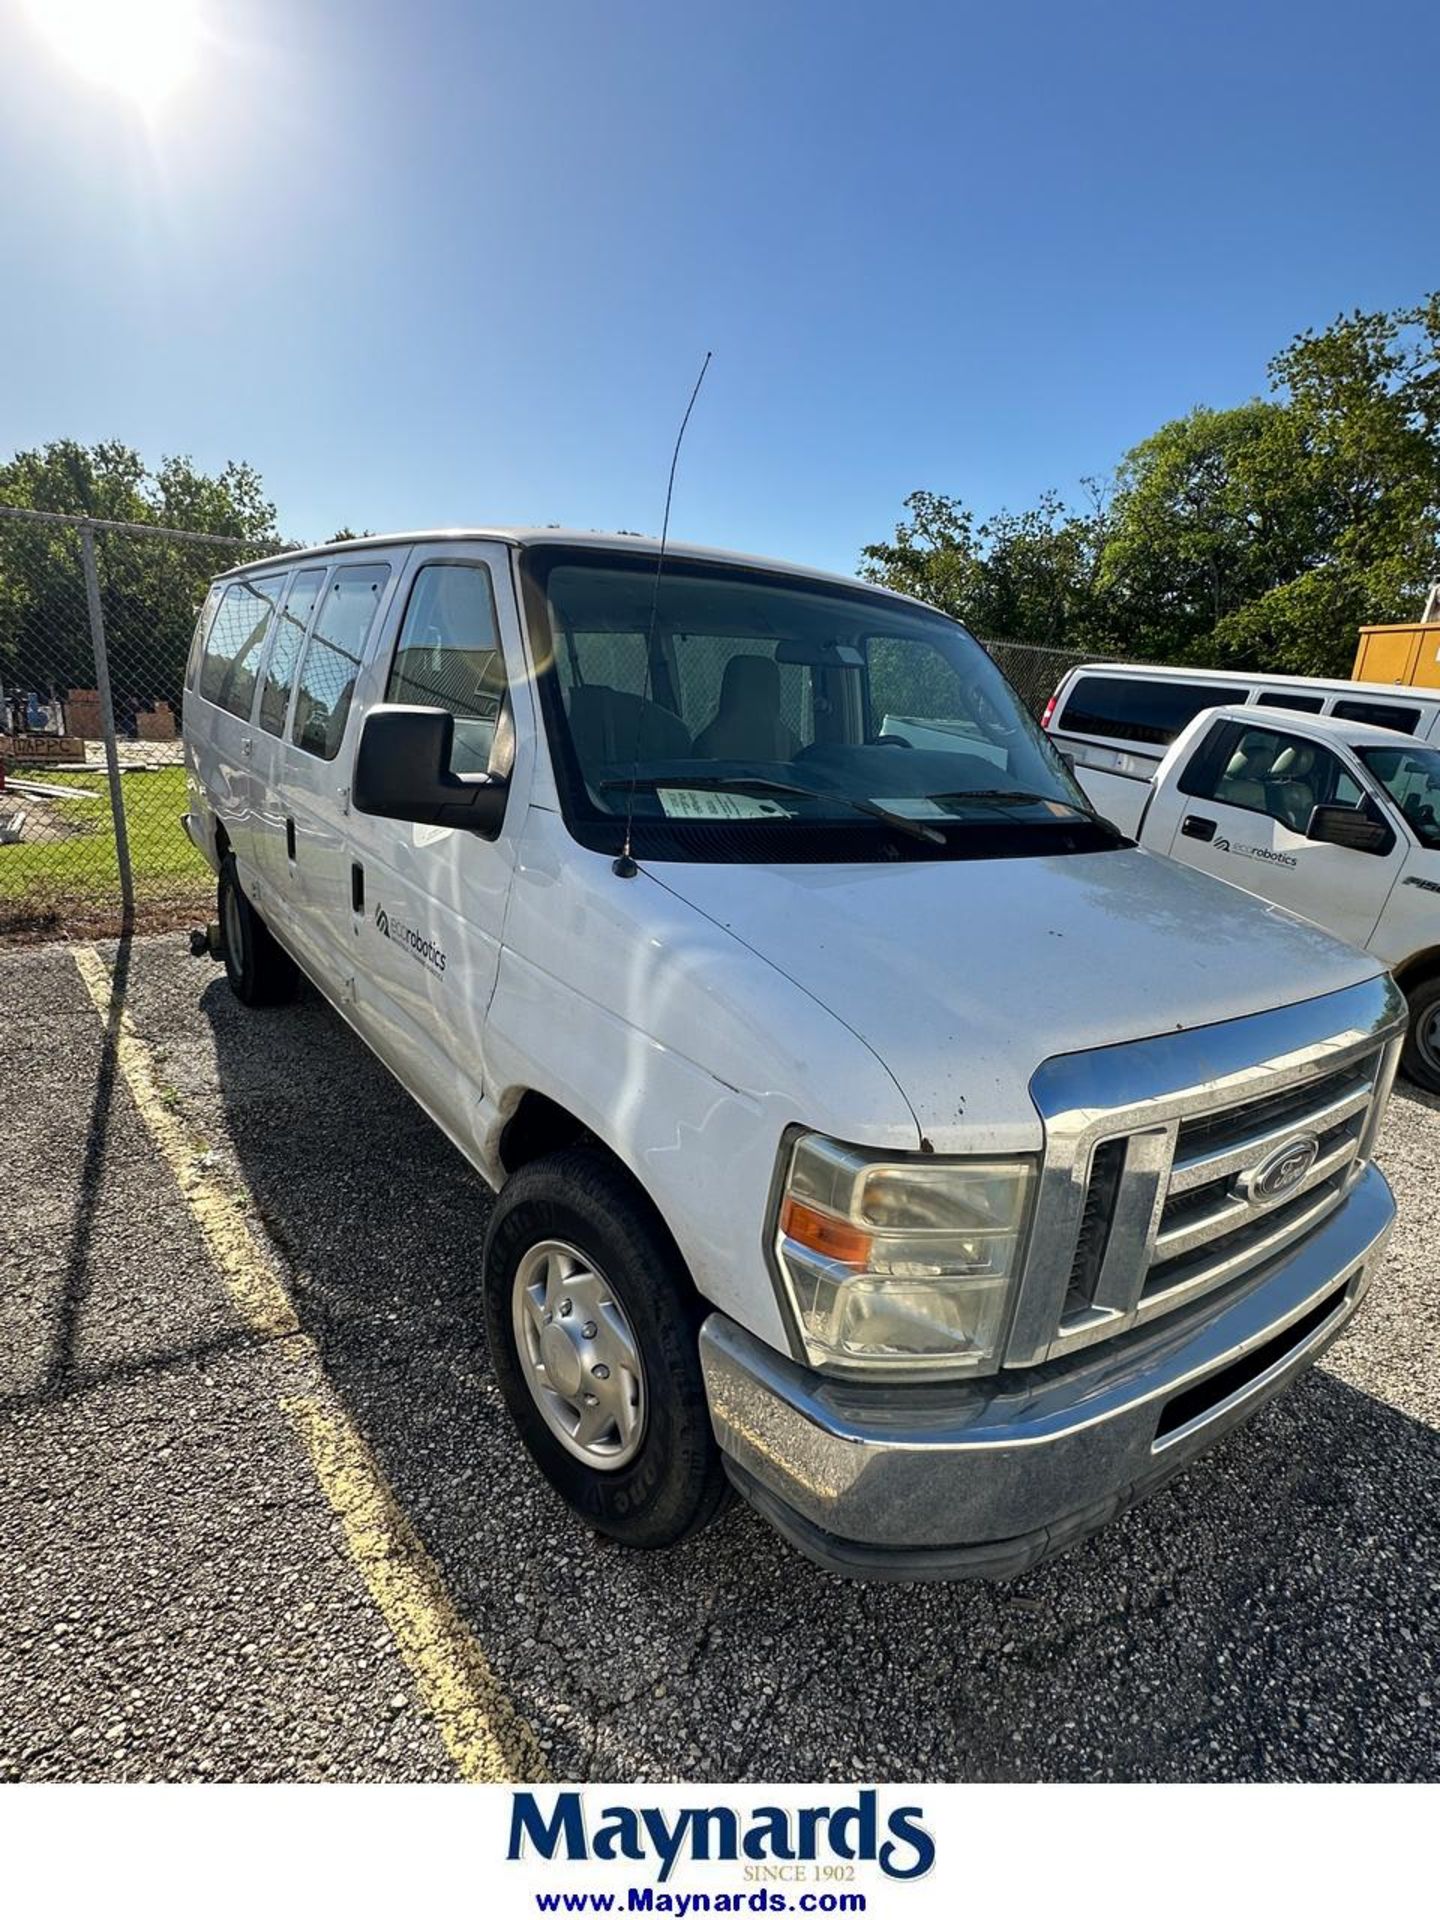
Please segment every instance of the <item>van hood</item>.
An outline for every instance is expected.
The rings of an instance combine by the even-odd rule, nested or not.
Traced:
[[[1344,989],[1382,971],[1376,961],[1311,924],[1216,880],[1137,848],[1022,859],[769,868],[715,864],[649,865],[650,876],[762,956],[854,1031],[893,1074],[923,1133],[939,1151],[1033,1150],[1041,1141],[1027,1083],[1040,1062],[1057,1055],[1225,1021]]]

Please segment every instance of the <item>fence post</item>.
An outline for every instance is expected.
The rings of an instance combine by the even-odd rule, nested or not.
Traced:
[[[87,523],[80,528],[81,549],[103,735],[121,891],[122,934],[128,935],[133,931],[134,907],[133,877],[131,869],[103,615],[96,562],[93,528]]]

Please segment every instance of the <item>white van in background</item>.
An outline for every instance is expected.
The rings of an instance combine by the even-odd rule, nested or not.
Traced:
[[[1203,709],[1247,705],[1276,712],[1332,714],[1345,721],[1390,728],[1422,741],[1440,741],[1440,694],[1347,681],[1107,662],[1069,669],[1046,706],[1041,722],[1073,766],[1085,792],[1100,813],[1130,833],[1146,800],[1149,782],[1176,737]]]
[[[518,1430],[551,1483],[593,1526],[637,1547],[667,1546],[707,1522],[729,1482],[823,1565],[868,1576],[1009,1575],[1063,1548],[1179,1469],[1312,1362],[1348,1322],[1377,1268],[1394,1212],[1372,1151],[1403,1041],[1404,1002],[1378,961],[1233,889],[1135,848],[1099,817],[995,664],[960,626],[920,603],[849,580],[688,548],[660,555],[650,541],[543,531],[413,534],[287,554],[217,580],[196,631],[183,710],[191,837],[215,868],[228,978],[246,1005],[285,1000],[302,970],[499,1192],[476,1261],[492,1364]]]

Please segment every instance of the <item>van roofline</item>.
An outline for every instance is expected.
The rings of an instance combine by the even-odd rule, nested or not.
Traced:
[[[226,581],[318,559],[412,545],[484,540],[518,548],[554,544],[659,556],[661,543],[655,537],[554,527],[465,526],[374,534],[285,551],[237,565],[213,577],[217,581]],[[863,588],[949,619],[948,615],[916,597],[868,580],[774,558],[674,541],[665,542],[665,560],[690,560],[757,569],[820,582]]]
[[[1082,663],[1067,669],[1061,684],[1078,674],[1094,672],[1112,676],[1167,678],[1227,684],[1244,683],[1292,689],[1299,687],[1374,695],[1378,697],[1393,696],[1440,703],[1440,689],[1417,688],[1401,683],[1364,681],[1297,674],[1274,673],[1245,669],[1224,669],[1163,665],[1135,662],[1097,660]]]

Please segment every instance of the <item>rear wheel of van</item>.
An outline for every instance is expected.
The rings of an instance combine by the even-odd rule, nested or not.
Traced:
[[[728,1488],[711,1426],[699,1359],[698,1331],[705,1312],[675,1246],[653,1208],[624,1171],[598,1150],[578,1148],[556,1152],[523,1168],[504,1186],[489,1223],[484,1248],[485,1315],[492,1359],[507,1407],[532,1455],[557,1491],[594,1529],[636,1549],[668,1547],[706,1525],[722,1506]]]
[[[1435,975],[1418,983],[1407,991],[1409,1010],[1409,1025],[1402,1055],[1402,1070],[1417,1084],[1432,1092],[1440,1092],[1440,975]]]
[[[221,928],[225,968],[231,989],[242,1003],[251,1007],[284,1003],[294,997],[300,980],[297,966],[273,938],[240,886],[234,856],[228,854],[221,865],[218,888],[218,917]]]

